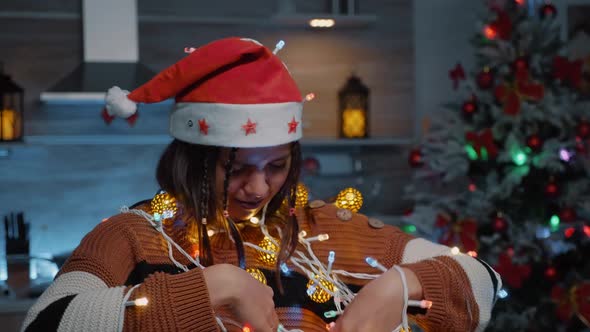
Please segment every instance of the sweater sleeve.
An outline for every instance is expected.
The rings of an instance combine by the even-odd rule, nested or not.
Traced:
[[[139,260],[139,243],[131,227],[138,222],[133,215],[123,214],[114,217],[100,224],[84,238],[60,271],[51,285],[41,296],[28,312],[21,331],[82,331],[86,330],[117,331],[147,331],[218,331],[202,271],[197,269],[175,275],[159,272],[151,275],[135,288],[130,285],[126,285],[126,281]],[[148,298],[148,306],[126,306],[124,302],[142,297]]]
[[[451,248],[419,238],[414,238],[407,242],[403,249],[403,257],[396,263],[414,272],[420,281],[425,299],[432,301],[432,307],[424,313],[414,315],[414,320],[426,331],[483,331],[489,322],[493,306],[496,300],[496,294],[501,285],[500,276],[485,263],[465,254],[452,252]],[[392,237],[391,242],[396,243],[396,239]],[[385,254],[392,255],[393,251]]]
[[[309,208],[310,217],[300,226],[313,235],[324,233],[330,234],[329,241],[314,243],[314,251],[318,257],[327,257],[331,249],[337,253],[333,268],[360,273],[375,273],[375,270],[365,263],[365,258],[369,256],[375,258],[387,268],[397,265],[404,267],[414,272],[421,284],[425,300],[433,301],[432,307],[424,312],[410,315],[425,331],[443,332],[448,331],[483,331],[490,320],[491,312],[498,291],[501,287],[500,276],[485,263],[465,254],[453,254],[450,248],[424,239],[414,237],[393,226],[387,225],[376,219],[359,214],[342,211],[333,205],[321,203]],[[352,278],[342,277],[344,281],[353,284],[359,283]]]

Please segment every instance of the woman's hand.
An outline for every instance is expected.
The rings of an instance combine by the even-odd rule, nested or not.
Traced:
[[[330,331],[333,332],[391,332],[402,322],[403,308],[403,289],[401,278],[398,271],[394,269],[390,269],[379,277],[365,285],[350,304],[346,308],[343,314],[337,321]],[[407,269],[404,269],[408,284],[410,298],[421,298],[422,294],[422,289],[418,280],[414,273]]]
[[[243,325],[247,324],[256,332],[272,332],[277,331],[279,322],[275,311],[273,297],[273,290],[269,287],[261,283],[244,270],[229,264],[218,264],[204,269],[203,271],[208,289],[211,303],[214,308],[226,305],[230,306],[233,312]]]

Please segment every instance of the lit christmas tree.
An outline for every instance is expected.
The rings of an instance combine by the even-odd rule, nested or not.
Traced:
[[[590,160],[587,141],[590,137],[590,101],[582,92],[590,85],[588,62],[568,58],[555,17],[558,11],[551,3],[541,3],[533,16],[524,0],[512,0],[493,3],[472,41],[476,51],[476,69],[468,73],[459,64],[449,72],[456,91],[456,100],[445,105],[445,109],[438,114],[421,145],[410,153],[409,164],[416,169],[415,180],[406,190],[414,206],[404,217],[408,228],[485,260],[502,275],[503,285],[488,331],[578,331],[590,328]]]

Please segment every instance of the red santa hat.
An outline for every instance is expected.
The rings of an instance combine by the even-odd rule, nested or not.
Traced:
[[[190,51],[189,55],[158,74],[145,84],[130,92],[114,87],[109,90],[105,99],[106,103],[103,116],[108,123],[116,116],[133,119],[137,113],[137,103],[156,103],[174,97],[176,102],[170,116],[170,132],[173,137],[189,143],[230,147],[259,147],[277,145],[295,141],[301,138],[302,96],[294,81],[283,62],[270,50],[254,40],[241,38],[224,38]]]

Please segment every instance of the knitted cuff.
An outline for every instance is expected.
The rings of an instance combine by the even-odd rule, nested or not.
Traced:
[[[210,302],[208,291],[201,268],[196,268],[187,272],[174,275],[170,275],[167,279],[169,293],[172,300],[174,313],[177,320],[176,325],[179,331],[218,331],[215,315]]]
[[[427,311],[425,316],[428,321],[432,323],[432,326],[444,326],[446,317],[446,309],[444,305],[447,301],[444,289],[449,286],[445,281],[442,271],[437,270],[438,265],[434,262],[428,261],[422,261],[416,263],[399,265],[404,268],[406,268],[415,273],[421,284],[425,299],[431,302],[431,306]]]

